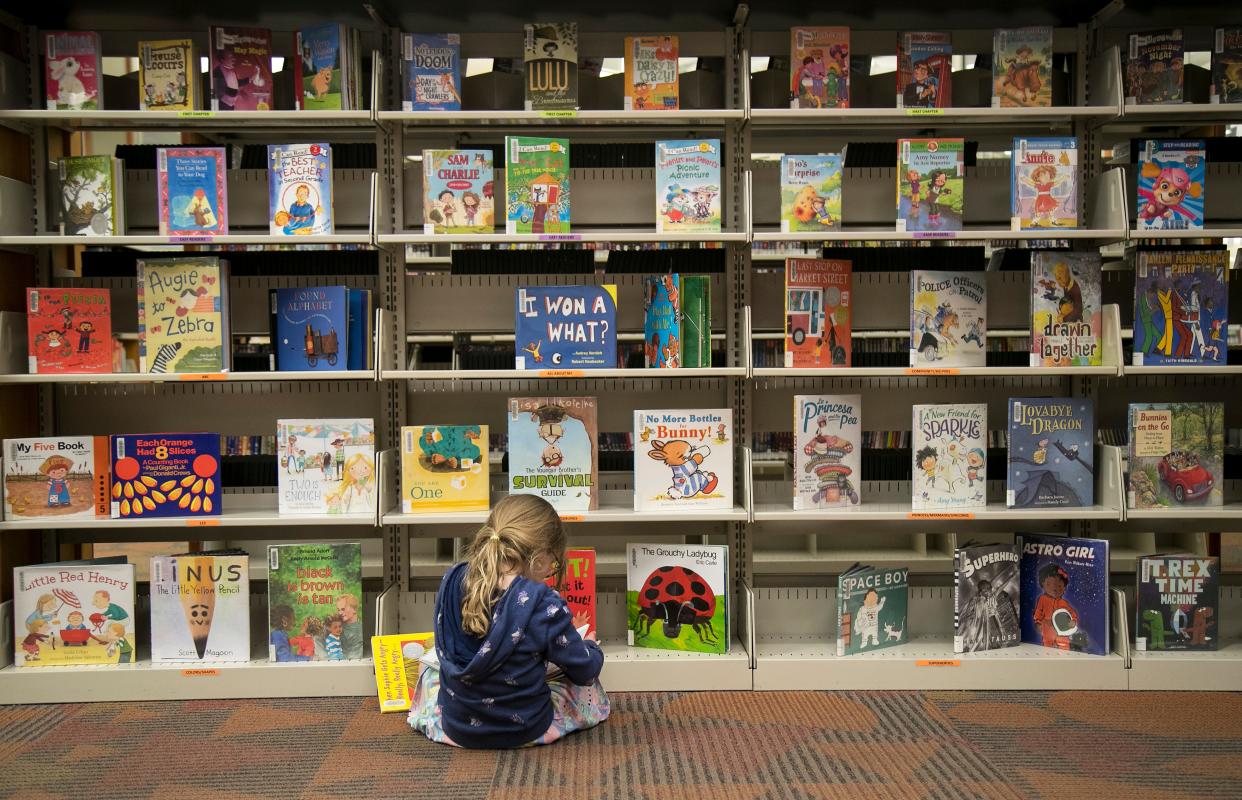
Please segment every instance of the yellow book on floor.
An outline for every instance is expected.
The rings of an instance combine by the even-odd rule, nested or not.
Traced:
[[[410,710],[414,691],[422,668],[419,662],[423,655],[433,649],[434,636],[432,632],[373,636],[371,640],[380,711],[384,713]]]

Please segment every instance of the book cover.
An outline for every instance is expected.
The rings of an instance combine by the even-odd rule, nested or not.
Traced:
[[[862,450],[861,395],[794,395],[793,400],[794,411],[793,462],[793,509],[798,510],[857,506],[861,501],[861,466]]]
[[[679,300],[681,307],[681,336],[679,346],[681,366],[687,368],[712,368],[712,347],[711,278],[705,275],[681,275],[680,279]]]
[[[790,107],[794,109],[849,108],[849,85],[850,29],[846,27],[792,27],[791,32],[791,53],[790,62],[791,78]]]
[[[903,644],[908,641],[908,568],[885,569],[856,564],[837,578],[837,626],[836,655],[841,656],[874,651]]]
[[[95,32],[81,31],[46,31],[44,35],[45,79],[45,97],[47,110],[98,110],[103,108],[101,65],[102,54],[99,35]]]
[[[230,367],[231,349],[227,308],[227,263],[209,255],[167,259],[139,259],[137,263],[137,289],[139,356],[139,371],[145,373],[215,373],[227,371]]]
[[[1223,502],[1221,483],[1224,453],[1224,404],[1216,402],[1187,402],[1183,403],[1133,403],[1129,404],[1128,485],[1128,509],[1166,509],[1174,512],[1183,507],[1220,506]]]
[[[1204,140],[1169,140],[1147,139],[1140,150],[1137,180],[1137,228],[1139,233],[1150,231],[1203,229],[1206,185],[1206,152]]]
[[[1053,55],[1053,29],[1049,26],[1035,26],[1013,29],[997,29],[994,33],[992,107],[1048,107],[1052,106],[1051,70]]]
[[[1106,655],[1111,651],[1110,630],[1109,542],[1105,540],[1031,534],[1021,534],[1018,538],[1020,546],[1021,638],[1023,642],[1061,650]]]
[[[635,410],[634,415],[634,509],[638,511],[661,510],[731,510],[734,506],[733,464],[734,460],[734,433],[731,409],[696,409],[692,410]]]
[[[1101,259],[1098,253],[1084,253],[1037,251],[1031,256],[1031,367],[1099,366],[1102,361]]]
[[[139,56],[138,73],[140,110],[181,111],[198,109],[200,104],[198,84],[199,75],[193,39],[182,39],[139,42]]]
[[[1129,36],[1125,72],[1126,102],[1135,104],[1183,103],[1184,42],[1181,28],[1135,33]]]
[[[268,545],[269,660],[279,662],[356,660],[364,657],[364,631],[363,627],[361,545],[355,542]]]
[[[151,662],[250,662],[250,623],[249,556],[239,551],[219,551],[152,557],[150,574]]]
[[[1214,30],[1214,43],[1211,60],[1212,70],[1212,83],[1210,95],[1210,103],[1242,103],[1242,27],[1222,27]]]
[[[561,139],[507,136],[505,140],[507,156],[505,167],[505,185],[507,196],[506,233],[565,234],[570,233],[570,217],[569,140]]]
[[[1141,556],[1136,562],[1137,588],[1135,642],[1138,651],[1217,650],[1220,642],[1219,589],[1219,561],[1216,557],[1177,554]]]
[[[434,652],[434,631],[408,634],[396,634],[371,637],[371,648],[374,665],[380,713],[409,712],[423,666],[420,661],[429,651]]]
[[[277,419],[279,510],[280,515],[357,515],[361,517],[375,517],[377,505],[374,419]]]
[[[1009,398],[1007,507],[1091,507],[1094,503],[1094,449],[1095,441],[1094,406],[1091,399],[1069,397]]]
[[[821,154],[817,155],[782,155],[781,160],[781,233],[839,230],[841,226],[842,204],[843,159],[840,154]]]
[[[402,33],[402,49],[404,86],[402,111],[453,111],[461,109],[462,71],[460,53],[460,35],[455,33],[433,34]]]
[[[677,110],[679,106],[679,38],[672,35],[654,36],[625,36],[625,56],[624,69],[625,91],[623,108],[627,111],[664,110]]]
[[[350,289],[348,293],[349,297],[347,369],[357,371],[372,369],[374,316],[373,295],[372,290]]]
[[[574,110],[578,108],[578,27],[576,23],[529,23],[524,26],[525,97],[525,111]]]
[[[728,652],[730,644],[728,575],[728,550],[727,546],[662,544],[657,545],[629,544],[627,566],[628,645],[633,646],[684,651],[724,654]]]
[[[407,514],[451,512],[486,511],[490,508],[489,478],[488,425],[430,425],[401,427],[401,512]]]
[[[987,405],[975,404],[913,405],[912,449],[913,457],[912,480],[912,508],[916,510],[952,512],[986,507]]]
[[[953,272],[914,270],[910,272],[911,310],[910,367],[986,367],[987,315],[985,272]]]
[[[354,93],[349,90],[346,66],[348,62],[347,44],[350,38],[348,27],[335,23],[327,23],[297,31],[295,35],[295,50],[297,57],[294,63],[295,93],[298,110],[349,110]]]
[[[121,199],[124,179],[122,161],[105,155],[65,157],[58,161],[61,219],[64,234],[90,236],[121,235],[124,231]]]
[[[133,565],[125,563],[73,562],[16,567],[14,571],[13,615],[15,631],[14,663],[18,667],[131,664],[135,663],[135,578]]]
[[[1017,646],[1021,639],[1019,615],[1020,601],[1020,560],[1018,544],[968,544],[955,550],[954,635],[954,653],[971,652]]]
[[[159,194],[159,227],[161,236],[185,236],[224,235],[228,233],[227,164],[225,147],[162,147],[157,149],[158,188]]]
[[[599,286],[519,286],[515,296],[515,370],[594,369],[615,368],[617,363],[616,328],[617,295],[615,284]]]
[[[211,111],[266,111],[274,108],[274,82],[272,72],[272,38],[270,30],[263,28],[246,28],[211,26],[209,30],[210,56]]]
[[[951,87],[952,47],[950,34],[942,32],[903,32],[898,35],[897,58],[896,108],[951,108]]]
[[[493,158],[491,150],[424,150],[423,155],[424,233],[493,233],[495,220]]]
[[[658,233],[717,232],[721,230],[721,157],[720,139],[656,141],[656,228]]]
[[[510,399],[508,418],[508,465],[510,494],[527,493],[540,495],[563,514],[598,509],[598,405],[595,397],[528,397]]]
[[[222,512],[222,489],[219,433],[189,433],[117,434],[110,437],[111,518],[219,517]]]
[[[558,586],[557,576],[550,577],[547,581],[548,585],[556,589],[571,611],[575,627],[581,628],[585,623],[588,632],[597,632],[596,617],[596,551],[592,548],[568,548],[565,553],[565,564],[562,579]]]
[[[26,311],[28,338],[28,371],[32,374],[95,374],[112,372],[110,347],[112,335],[110,289],[66,287],[62,288],[27,288],[26,293]]]
[[[1228,334],[1228,253],[1224,251],[1151,251],[1138,253],[1135,272],[1135,306],[1132,362],[1135,366],[1168,365],[1224,365],[1227,360]]]
[[[677,274],[670,273],[659,276],[649,276],[644,279],[644,359],[646,368],[681,368],[681,334],[682,310],[680,306],[681,296],[681,277]]]
[[[1011,222],[1014,230],[1030,230],[1048,228],[1078,228],[1078,150],[1076,137],[1049,137],[1035,138],[1015,137],[1011,165]]]
[[[852,262],[845,260],[787,258],[785,264],[785,331],[784,366],[789,368],[849,367],[851,363],[851,316]]]
[[[331,145],[325,143],[268,146],[269,194],[269,232],[273,235],[331,235],[334,231]]]
[[[107,436],[80,436],[9,439],[3,440],[3,518],[7,520],[46,519],[50,523],[64,519],[80,519],[107,518],[109,514],[109,465]]]
[[[346,368],[345,360],[349,350],[349,316],[350,290],[344,286],[320,286],[279,288],[275,290],[276,318],[275,338],[272,343],[276,359],[276,368],[280,371],[320,371]]]
[[[964,214],[964,180],[965,166],[964,139],[900,139],[898,143],[896,231],[920,231],[962,230]]]

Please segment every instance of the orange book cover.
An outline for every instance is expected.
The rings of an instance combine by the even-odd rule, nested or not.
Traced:
[[[786,330],[784,360],[787,368],[849,367],[851,363],[851,309],[852,263],[847,260],[803,259],[786,259]]]

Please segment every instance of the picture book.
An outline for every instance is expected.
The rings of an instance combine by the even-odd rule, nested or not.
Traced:
[[[563,514],[593,510],[598,507],[598,405],[595,397],[529,397],[509,399],[508,448],[509,493],[539,494]]]
[[[681,338],[678,346],[681,366],[687,368],[710,368],[712,364],[712,340],[711,277],[704,275],[681,275],[678,300],[681,308]]]
[[[460,53],[460,35],[455,33],[435,34],[404,33],[402,37],[402,48],[404,88],[402,103],[402,111],[453,111],[461,109],[462,68]]]
[[[1015,544],[967,544],[955,550],[954,633],[954,653],[971,652],[1017,646],[1021,638],[1019,617],[1020,599],[1020,564],[1019,547]]]
[[[734,507],[733,463],[734,459],[734,429],[731,409],[695,409],[691,410],[635,410],[634,415],[634,511],[730,509]]]
[[[1105,540],[1031,534],[1021,534],[1018,538],[1020,546],[1021,638],[1023,642],[1069,651],[1106,655],[1111,652],[1110,629],[1109,541]]]
[[[782,155],[781,160],[781,202],[780,217],[782,233],[838,230],[841,226],[842,210],[843,159],[840,154],[820,154],[816,155]]]
[[[87,31],[48,31],[44,33],[45,79],[45,97],[47,110],[98,110],[103,108],[103,83],[101,71],[102,53],[99,34]]]
[[[491,150],[424,150],[423,155],[424,233],[492,233],[495,225],[493,158]]]
[[[1185,402],[1181,403],[1133,403],[1129,404],[1128,487],[1127,503],[1129,509],[1166,509],[1174,512],[1183,507],[1219,506],[1223,503],[1221,480],[1224,455],[1224,405],[1218,402]]]
[[[897,108],[951,108],[951,87],[952,47],[950,34],[942,32],[904,32],[898,34],[897,55]]]
[[[1214,42],[1211,59],[1212,71],[1212,84],[1210,94],[1210,103],[1242,103],[1242,27],[1222,27],[1214,30]]]
[[[276,368],[280,371],[314,371],[337,370],[346,368],[345,358],[349,351],[349,309],[350,291],[346,286],[281,287],[275,290],[276,316],[275,337],[271,344],[276,357]]]
[[[1170,29],[1129,34],[1128,51],[1125,61],[1125,80],[1126,102],[1133,104],[1183,103],[1183,72],[1185,60],[1184,43],[1181,29]]]
[[[627,595],[628,639],[629,646],[723,654],[730,650],[728,563],[728,546],[665,544],[628,544]]]
[[[188,256],[168,259],[139,259],[137,263],[137,295],[139,351],[139,371],[145,373],[215,373],[229,371],[231,363],[231,341],[228,312],[228,263],[211,256]]]
[[[578,106],[578,27],[576,23],[529,23],[524,26],[525,98],[525,111],[554,110],[575,110]]]
[[[1011,222],[1014,230],[1033,230],[1047,228],[1078,228],[1078,150],[1076,137],[1053,137],[1035,138],[1015,137],[1011,165]]]
[[[856,564],[838,577],[836,601],[837,628],[836,655],[841,656],[874,651],[903,644],[908,641],[908,568],[885,569]]]
[[[374,292],[369,289],[349,289],[349,296],[347,370],[365,370],[373,368],[374,360]]]
[[[850,367],[851,362],[851,314],[852,264],[849,260],[787,258],[785,262],[785,327],[784,366],[790,368]]]
[[[356,515],[374,518],[377,508],[375,453],[375,428],[373,419],[277,419],[277,442],[279,509],[281,515]]]
[[[910,272],[911,310],[910,367],[986,367],[987,315],[986,292],[986,275],[982,272],[953,272],[914,270]]]
[[[625,91],[623,108],[627,111],[666,110],[677,110],[679,106],[679,38],[672,35],[654,36],[627,36],[624,43],[625,49]]]
[[[13,439],[3,440],[3,518],[7,520],[35,519],[46,520],[107,518],[109,514],[109,465],[107,436],[80,436]]]
[[[997,29],[994,33],[992,107],[1048,107],[1052,105],[1051,71],[1053,56],[1053,30],[1049,25],[1009,29]]]
[[[1136,649],[1140,651],[1217,650],[1220,642],[1219,561],[1216,557],[1185,554],[1159,554],[1139,557],[1136,564],[1137,576],[1135,636]]]
[[[295,35],[294,91],[298,110],[351,110],[353,95],[349,87],[352,62],[348,48],[352,37],[347,27],[337,23],[326,23],[297,31]]]
[[[570,232],[569,140],[559,139],[507,136],[505,140],[507,156],[505,167],[505,187],[507,196],[506,233],[561,234]]]
[[[269,197],[269,232],[273,235],[331,235],[334,231],[334,225],[331,146],[325,142],[312,144],[268,145]]]
[[[429,652],[434,652],[434,632],[396,634],[371,637],[371,649],[375,670],[380,713],[406,712],[410,710],[422,667],[421,659]]]
[[[790,108],[797,109],[849,108],[850,59],[850,31],[848,27],[792,27],[791,32],[791,48],[790,65],[791,75]]]
[[[189,433],[117,434],[110,437],[111,518],[117,519],[219,516],[222,512],[222,489],[219,433]]]
[[[917,511],[955,511],[986,507],[987,404],[963,404],[913,405],[912,448],[913,457],[912,480],[912,508]]]
[[[793,509],[798,510],[857,506],[861,501],[861,462],[862,450],[861,395],[794,395],[793,400],[794,413],[793,448]]]
[[[1093,401],[1089,398],[1057,397],[1009,398],[1007,507],[1091,507],[1094,503],[1094,457],[1095,434]]]
[[[157,147],[159,229],[161,236],[186,236],[223,235],[228,233],[227,163],[225,147]]]
[[[119,235],[125,233],[124,196],[124,166],[121,160],[105,155],[65,157],[58,161],[58,170],[62,232],[66,235],[98,236]]]
[[[1137,229],[1140,235],[1149,231],[1203,229],[1206,185],[1206,152],[1204,140],[1169,140],[1149,139],[1144,141],[1139,156],[1137,182]]]
[[[354,543],[282,544],[268,546],[269,660],[279,662],[358,660],[364,657],[364,644],[361,545]]]
[[[646,368],[702,368],[711,366],[711,338],[710,277],[669,273],[661,276],[649,276],[644,279],[644,360]]]
[[[597,631],[596,618],[596,551],[592,548],[568,548],[565,554],[564,574],[559,585],[556,576],[550,577],[546,583],[556,589],[571,610],[575,627],[580,627],[585,623],[588,632]]]
[[[964,213],[964,180],[965,168],[964,139],[900,139],[898,143],[896,231],[910,231],[962,230]]]
[[[60,288],[27,288],[26,293],[26,313],[28,337],[28,372],[32,374],[53,374],[112,373],[112,365],[110,348],[112,336],[110,290],[106,288],[80,288],[72,286]]]
[[[193,40],[187,39],[140,41],[138,71],[140,110],[182,111],[200,109],[198,61]]]
[[[401,513],[408,514],[452,512],[487,511],[490,507],[488,425],[428,425],[401,427]]]
[[[1102,362],[1101,259],[1098,253],[1036,251],[1031,254],[1031,366],[1099,366]]]
[[[151,662],[248,662],[250,658],[250,623],[249,556],[242,551],[223,550],[152,557],[150,574]]]
[[[616,368],[617,362],[616,328],[617,293],[615,284],[599,286],[532,286],[518,287],[515,297],[515,368],[519,370],[584,369]]]
[[[211,26],[209,32],[211,99],[211,111],[267,111],[274,108],[274,83],[272,71],[272,36],[270,30],[263,28],[244,28]]]
[[[1228,254],[1224,251],[1147,251],[1137,253],[1135,274],[1135,305],[1132,361],[1135,366],[1168,365],[1225,365],[1227,358],[1228,334]]]
[[[15,567],[14,572],[13,615],[15,631],[14,663],[19,667],[58,666],[76,664],[103,665],[135,663],[135,578],[133,565],[108,559]]]
[[[720,139],[656,141],[656,233],[695,232],[719,232],[721,228],[721,157]]]

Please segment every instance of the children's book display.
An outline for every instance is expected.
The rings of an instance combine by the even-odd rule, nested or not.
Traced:
[[[985,272],[950,272],[915,270],[910,272],[911,306],[909,367],[986,367],[987,313]]]
[[[874,651],[907,643],[908,572],[906,568],[878,568],[859,564],[855,564],[838,577],[836,601],[837,634],[836,639],[836,656],[843,656]]]
[[[711,320],[710,277],[670,274],[651,276],[644,279],[644,360],[646,368],[705,368],[711,366]]]
[[[507,197],[506,233],[561,234],[570,232],[569,143],[567,139],[556,139],[508,136],[506,140],[505,187]]]
[[[239,550],[222,550],[153,557],[151,561],[150,599],[151,609],[151,662],[249,662],[250,656],[249,555]]]
[[[26,299],[28,370],[31,374],[88,374],[110,373],[112,369],[110,346],[112,339],[110,289],[66,287],[62,288],[28,288]]]
[[[402,37],[403,79],[404,84],[402,111],[455,111],[461,108],[462,73],[460,51],[460,35],[455,33],[435,34],[404,33]]]
[[[228,233],[227,162],[225,147],[169,147],[157,149],[158,199],[159,228],[161,236],[189,236],[224,235]]]
[[[283,419],[277,421],[279,511],[280,515],[354,515],[375,517],[377,507],[374,419],[347,418],[343,419]]]
[[[231,370],[231,341],[228,308],[228,263],[212,256],[188,256],[168,259],[139,259],[137,263],[137,282],[139,371],[145,373],[219,373]]]
[[[955,550],[954,559],[955,588],[954,595],[954,653],[971,652],[1017,646],[1021,638],[1019,614],[1020,602],[1020,565],[1019,546],[1012,544],[980,544],[969,542]]]
[[[656,233],[720,232],[721,228],[721,155],[720,139],[656,141]]]
[[[371,648],[375,671],[380,713],[409,712],[423,666],[422,659],[429,653],[434,654],[434,632],[395,634],[371,637]]]
[[[912,508],[916,510],[952,512],[986,507],[986,466],[987,404],[952,404],[948,405],[913,405],[912,444],[913,461],[912,478]]]
[[[1228,299],[1228,254],[1224,251],[1183,251],[1140,251],[1136,258],[1134,328],[1132,361],[1135,366],[1225,365],[1227,357]]]
[[[1214,30],[1214,43],[1212,53],[1212,84],[1210,94],[1210,103],[1242,103],[1242,27],[1223,27]]]
[[[138,73],[140,110],[176,111],[197,110],[202,105],[199,89],[199,64],[193,39],[182,39],[139,42],[139,56]]]
[[[187,517],[219,517],[222,512],[222,489],[219,433],[116,434],[110,437],[111,518],[116,519]]]
[[[103,108],[102,52],[98,33],[85,31],[48,31],[44,33],[45,79],[45,98],[47,110],[98,110]]]
[[[1224,456],[1224,405],[1217,402],[1182,402],[1178,403],[1130,403],[1129,408],[1128,509],[1164,509],[1174,513],[1181,507],[1220,506],[1223,502],[1221,481]]]
[[[623,108],[627,111],[675,110],[679,109],[679,37],[671,35],[654,36],[626,36],[625,41],[625,91]]]
[[[123,235],[126,229],[124,194],[124,163],[119,159],[104,155],[62,157],[58,162],[62,234],[72,236],[102,236]]]
[[[401,510],[404,514],[487,511],[490,503],[489,479],[488,425],[428,425],[402,427],[401,432]]]
[[[357,660],[364,656],[361,551],[360,543],[285,544],[268,546],[269,659],[278,662]]]
[[[1183,103],[1184,42],[1181,28],[1129,34],[1125,71],[1126,102],[1133,104]]]
[[[1137,228],[1140,233],[1150,231],[1200,229],[1204,226],[1206,163],[1205,140],[1169,140],[1147,139],[1139,153],[1137,183]]]
[[[627,595],[628,639],[629,646],[724,654],[730,649],[728,565],[728,550],[727,546],[666,544],[628,544]]]
[[[566,550],[563,580],[559,586],[555,576],[549,578],[546,583],[556,589],[570,609],[576,626],[583,632],[597,631],[596,620],[596,552],[593,548],[571,548]],[[578,623],[583,617],[586,621],[584,631]]]
[[[791,50],[790,65],[791,73],[790,108],[797,109],[849,108],[850,61],[850,31],[848,27],[793,27],[791,31]]]
[[[509,399],[508,428],[508,447],[509,493],[514,494],[535,494],[541,496],[562,513],[574,513],[598,509],[598,405],[595,397],[527,397]]]
[[[51,523],[59,520],[105,518],[109,516],[109,473],[108,438],[103,436],[80,436],[14,439],[3,440],[3,518],[7,520],[45,520]]]
[[[525,111],[574,110],[578,107],[578,27],[576,23],[532,23],[524,25],[525,98]]]
[[[424,188],[424,232],[437,234],[452,233],[493,233],[495,220],[494,185],[492,152],[488,150],[424,150],[423,154]]]
[[[785,265],[785,328],[784,367],[791,368],[848,367],[851,363],[851,324],[852,264],[849,260],[788,258]]]
[[[941,32],[903,32],[898,35],[896,101],[896,108],[951,108],[952,48],[950,34]]]
[[[861,458],[862,454],[861,395],[835,395],[821,396],[795,395],[793,399],[794,414],[793,465],[793,509],[798,510],[857,506],[861,501]]]
[[[1109,542],[1105,540],[1031,534],[1021,534],[1018,539],[1021,550],[1020,564],[1021,596],[1021,638],[1023,642],[1061,650],[1106,655],[1111,651],[1109,603]]]
[[[327,23],[297,31],[295,35],[294,93],[298,110],[322,111],[327,110],[358,110],[362,108],[361,51],[357,31],[340,24]]]
[[[270,29],[211,26],[209,33],[211,111],[267,111],[274,108],[274,83],[271,69],[272,55],[272,38]]]
[[[131,664],[135,662],[135,577],[133,565],[111,559],[96,559],[18,567],[14,568],[13,616],[15,631],[14,663],[19,667]]]
[[[1013,398],[1009,399],[1007,507],[1088,507],[1094,504],[1094,454],[1095,434],[1093,402],[1088,398],[1040,398]]]
[[[949,231],[962,230],[964,213],[964,139],[900,139],[898,143],[896,228],[897,232],[914,231]]]
[[[277,288],[273,291],[275,327],[272,345],[278,371],[324,371],[344,368],[347,355],[353,347],[349,331],[349,310],[351,291],[345,286]]]
[[[324,143],[286,145],[267,145],[269,179],[269,232],[273,235],[331,235],[334,229],[331,145]]]
[[[1051,137],[1035,138],[1015,137],[1011,162],[1011,222],[1014,230],[1031,230],[1047,228],[1078,228],[1078,147],[1076,137]]]
[[[617,295],[615,284],[599,286],[540,286],[518,287],[515,297],[515,368],[521,370],[574,369],[596,369],[615,368],[617,363],[616,332]]]
[[[821,154],[817,155],[782,155],[781,160],[781,233],[835,230],[841,227],[842,207],[843,158],[838,154]]]
[[[731,409],[696,409],[692,410],[635,410],[634,415],[635,469],[634,480],[634,507],[636,511],[687,509],[702,510],[714,509],[731,510],[734,505],[733,462],[734,434]]]
[[[1031,256],[1031,352],[1030,365],[1034,367],[1099,366],[1102,362],[1101,258],[1098,253],[1083,253],[1036,251]]]
[[[1050,107],[1052,103],[1052,50],[1053,29],[1047,25],[1012,29],[999,29],[994,32],[992,107]]]
[[[1187,554],[1157,554],[1137,558],[1137,588],[1135,642],[1138,651],[1218,650],[1220,640],[1219,593],[1219,558]]]

